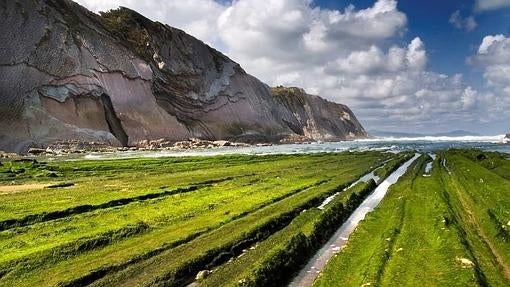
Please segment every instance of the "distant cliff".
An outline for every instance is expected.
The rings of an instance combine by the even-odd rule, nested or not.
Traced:
[[[317,140],[342,140],[366,137],[366,133],[353,114],[346,106],[330,102],[296,88],[271,88],[245,72],[239,65],[224,55],[182,31],[150,20],[124,7],[98,16],[69,0],[19,0],[1,2],[0,9],[2,13],[0,59],[0,149],[11,151],[26,151],[29,147],[44,146],[59,140],[74,140],[102,142],[112,145],[134,145],[142,140],[163,138],[177,141],[193,137],[205,139],[225,139],[242,141],[275,142],[296,136]]]

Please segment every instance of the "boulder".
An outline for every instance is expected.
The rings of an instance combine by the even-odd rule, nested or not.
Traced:
[[[198,272],[195,278],[195,280],[200,281],[204,280],[211,272],[208,270],[203,270],[199,272]]]
[[[466,258],[457,257],[456,260],[459,264],[460,263],[463,268],[473,267],[474,265],[474,263],[470,260]]]
[[[219,141],[215,141],[212,143],[216,146],[220,147],[231,146],[231,142],[226,140],[217,140]]]
[[[29,154],[35,155],[39,155],[45,153],[46,151],[46,149],[36,148],[29,148],[28,153]]]

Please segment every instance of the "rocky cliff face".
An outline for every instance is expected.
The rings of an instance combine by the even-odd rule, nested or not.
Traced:
[[[292,112],[292,116],[291,121],[285,120],[289,127],[297,134],[311,139],[327,141],[344,140],[350,140],[366,136],[364,129],[357,120],[355,116],[347,106],[331,102],[314,95],[306,94],[303,89],[292,87],[293,88],[277,87],[272,89],[271,93],[279,103]]]
[[[294,135],[300,135],[315,140],[340,140],[365,137],[366,133],[348,108],[304,93],[301,89],[270,88],[245,72],[240,66],[222,54],[182,31],[147,19],[133,11],[123,8],[100,15],[95,14],[69,0],[20,0],[0,2],[1,23],[0,28],[0,121],[0,150],[23,151],[32,146],[43,146],[59,140],[99,141],[112,145],[133,145],[142,140],[163,138],[180,141],[191,137],[207,139],[232,139],[240,141],[276,141]]]

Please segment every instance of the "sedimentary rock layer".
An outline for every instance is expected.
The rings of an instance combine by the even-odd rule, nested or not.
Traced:
[[[0,149],[11,151],[24,151],[31,147],[45,146],[59,140],[77,140],[102,142],[114,146],[133,145],[141,141],[163,138],[176,141],[194,137],[211,140],[226,139],[240,141],[275,141],[294,136],[301,136],[315,140],[343,140],[366,136],[366,132],[346,106],[326,101],[316,96],[309,96],[301,89],[271,88],[246,72],[237,64],[224,55],[182,31],[148,19],[126,8],[97,15],[69,0],[20,0],[0,2],[0,11],[3,20],[0,25],[0,123]]]

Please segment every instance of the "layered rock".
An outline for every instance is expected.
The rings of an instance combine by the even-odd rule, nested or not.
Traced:
[[[365,131],[352,112],[347,106],[331,102],[317,96],[308,94],[302,89],[294,87],[286,88],[281,86],[272,89],[272,94],[280,104],[292,112],[292,121],[287,122],[288,126],[297,134],[310,139],[326,141],[343,140],[352,140],[366,135]]]
[[[365,132],[350,110],[345,106],[326,101],[316,96],[311,96],[298,89],[270,88],[245,72],[239,65],[217,51],[182,31],[157,22],[153,22],[131,10],[123,8],[100,15],[95,14],[69,0],[19,0],[0,2],[0,9],[3,19],[0,28],[0,74],[0,149],[11,151],[25,151],[32,147],[44,147],[54,142],[70,140],[98,142],[114,146],[129,146],[145,140],[165,139],[176,141],[197,138],[210,140],[261,141],[276,141],[298,135],[315,140],[341,140],[367,136]]]

